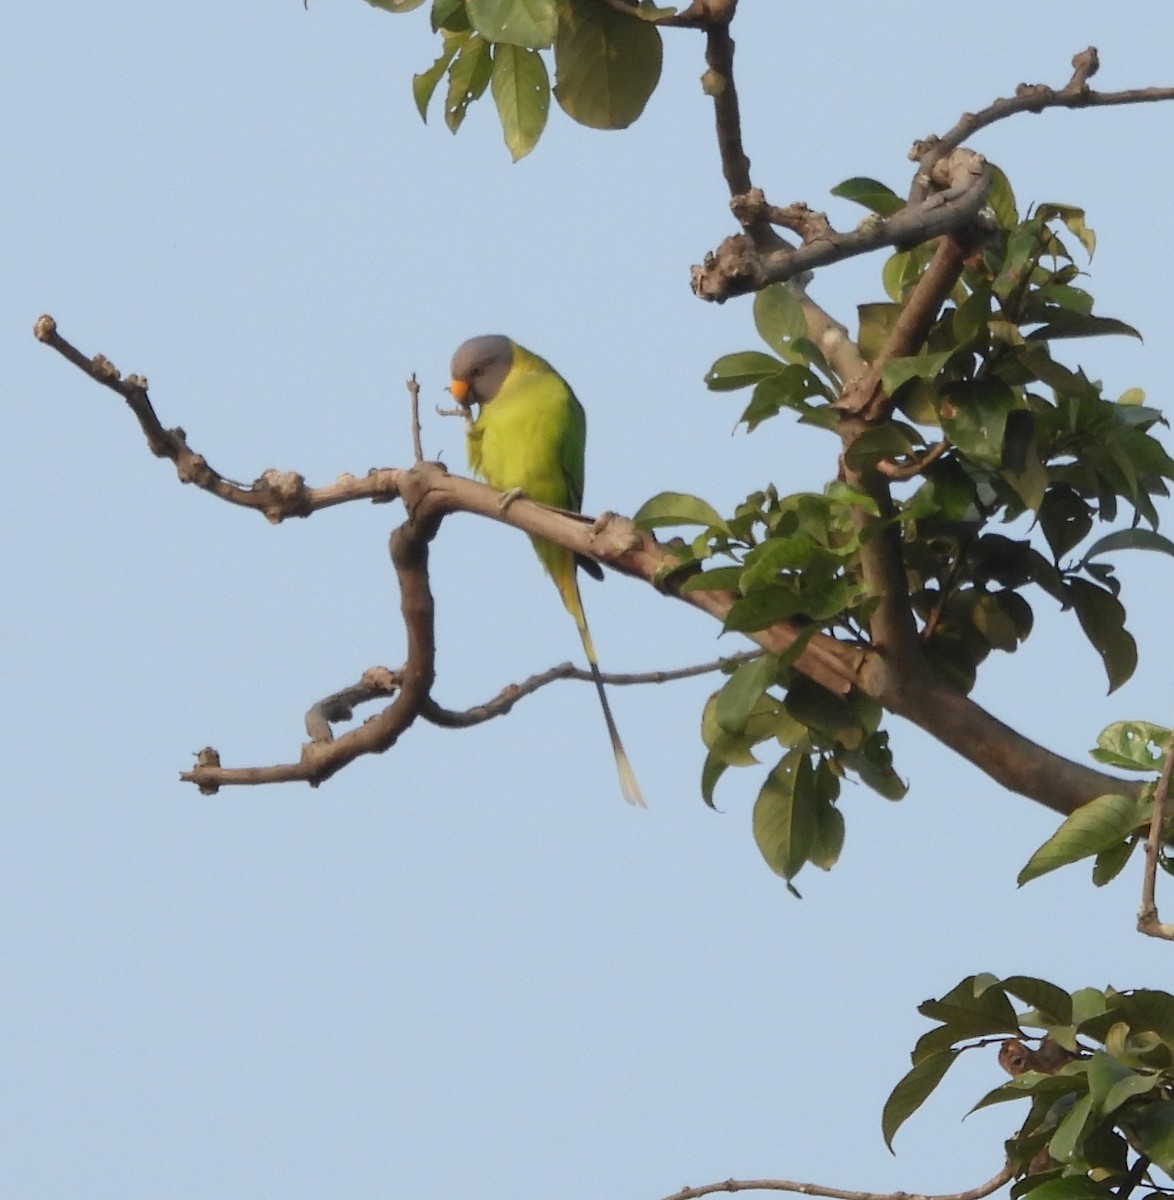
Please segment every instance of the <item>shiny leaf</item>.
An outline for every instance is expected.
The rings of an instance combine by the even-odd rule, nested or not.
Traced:
[[[1060,867],[1093,855],[1114,845],[1135,829],[1144,818],[1144,811],[1138,799],[1118,794],[1109,794],[1095,799],[1077,809],[1069,815],[1053,835],[1036,851],[1017,877],[1019,886]]]
[[[562,109],[579,124],[598,129],[626,128],[640,116],[660,77],[663,53],[660,32],[653,24],[591,0],[559,0],[559,24],[555,41],[556,85],[553,92]]]

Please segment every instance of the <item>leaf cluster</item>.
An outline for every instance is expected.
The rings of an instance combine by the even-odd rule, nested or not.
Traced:
[[[1036,850],[1017,878],[1020,885],[1063,866],[1093,857],[1092,881],[1097,887],[1106,885],[1122,871],[1138,845],[1144,842],[1153,814],[1157,783],[1154,779],[1135,796],[1107,793],[1071,813],[1052,836]],[[1157,773],[1170,749],[1171,730],[1145,721],[1121,721],[1104,729],[1091,755],[1101,763],[1118,769]],[[1165,849],[1159,847],[1158,862],[1168,872],[1174,875],[1174,863]]]
[[[1009,1162],[1019,1178],[1011,1193],[1016,1199],[1030,1192],[1039,1200],[1108,1200],[1117,1186],[1141,1181],[1151,1164],[1174,1177],[1174,997],[1165,991],[1086,988],[1070,993],[1050,982],[1021,975],[1004,979],[984,973],[967,977],[942,998],[922,1003],[918,1011],[938,1024],[919,1039],[912,1053],[912,1067],[888,1096],[881,1123],[887,1145],[907,1118],[921,1106],[963,1052],[1001,1041],[1000,1061],[1013,1079],[982,1096],[972,1111],[1011,1101],[1028,1100],[1029,1110],[1018,1132],[1006,1143]]]
[[[858,554],[869,539],[895,528],[924,654],[939,675],[967,693],[991,650],[1013,652],[1031,634],[1040,593],[1071,612],[1104,665],[1111,691],[1130,678],[1138,660],[1110,553],[1139,548],[1174,554],[1174,544],[1159,532],[1154,497],[1167,495],[1174,463],[1154,434],[1162,418],[1136,389],[1111,400],[1099,383],[1053,356],[1056,344],[1103,334],[1138,335],[1128,324],[1097,314],[1065,238],[1071,236],[1090,254],[1096,243],[1078,208],[1047,203],[1020,219],[1010,185],[996,169],[987,241],[974,253],[916,355],[883,359],[882,348],[933,256],[933,244],[899,250],[882,268],[885,301],[860,305],[858,342],[865,360],[879,365],[884,411],[844,447],[843,462],[855,478],[895,477],[890,509],[838,478],[821,492],[780,496],[772,486],[752,494],[727,518],[696,498],[673,493],[654,497],[636,517],[644,525],[699,524],[704,529],[678,556],[704,567],[685,589],[722,588],[738,593],[724,628],[752,632],[786,619],[865,646],[876,598],[863,585]],[[805,861],[830,866],[843,838],[831,780],[847,767],[892,799],[903,793],[873,714],[854,699],[838,700],[795,675],[786,661],[760,662],[737,669],[710,703],[702,730],[709,753],[701,786],[707,803],[724,767],[755,762],[751,748],[773,738],[785,749],[755,803],[755,833],[769,864],[789,881]],[[754,324],[768,350],[745,350],[718,358],[704,380],[712,392],[750,391],[739,421],[754,432],[784,412],[840,436],[842,382],[810,337],[800,297],[788,284],[774,284],[755,295]],[[1136,804],[1113,818],[1114,843],[1096,848],[1103,878],[1124,864],[1139,815]],[[901,199],[875,180],[855,179],[835,190],[883,215],[901,206]],[[1093,531],[1124,512],[1132,524],[1096,538]],[[1067,854],[1093,835],[1063,831]]]
[[[621,129],[638,119],[660,78],[663,45],[655,21],[676,11],[646,2],[632,5],[630,14],[597,0],[431,0],[431,27],[441,37],[441,52],[431,66],[413,77],[413,95],[422,119],[426,120],[431,101],[442,80],[448,79],[443,102],[445,123],[455,134],[472,104],[491,91],[507,147],[515,161],[532,151],[546,126],[552,93],[559,106],[576,122],[597,129]],[[425,0],[367,0],[376,7],[402,13],[421,7]],[[552,89],[548,59],[552,59],[556,80]]]

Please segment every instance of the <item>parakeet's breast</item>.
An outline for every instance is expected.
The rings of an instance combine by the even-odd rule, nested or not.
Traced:
[[[470,467],[490,484],[504,491],[518,489],[540,503],[563,508],[578,507],[578,497],[572,495],[572,482],[568,477],[568,449],[574,452],[577,402],[562,378],[552,372],[520,372],[509,376],[496,397],[482,408],[467,441]],[[577,449],[581,465],[582,448]]]

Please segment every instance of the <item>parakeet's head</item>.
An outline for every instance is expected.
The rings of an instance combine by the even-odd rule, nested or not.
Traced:
[[[465,341],[456,351],[452,358],[450,392],[458,402],[467,408],[475,404],[484,405],[494,398],[513,365],[514,343],[504,335],[483,335]]]

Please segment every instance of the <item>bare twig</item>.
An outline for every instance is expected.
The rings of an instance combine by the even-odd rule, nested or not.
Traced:
[[[940,457],[950,446],[949,441],[944,439],[927,448],[921,454],[911,455],[905,461],[882,460],[876,464],[877,471],[888,479],[894,481],[907,480],[921,474]]]
[[[421,428],[419,412],[419,386],[414,372],[406,383],[410,398],[412,443],[415,463],[419,464],[424,461],[421,437]]]
[[[435,672],[434,607],[428,579],[428,546],[440,526],[440,515],[417,516],[415,503],[421,494],[421,483],[413,471],[405,473],[404,501],[412,516],[392,532],[389,548],[400,586],[402,611],[407,639],[407,659],[396,680],[397,692],[394,700],[380,713],[334,740],[314,740],[304,744],[299,762],[262,767],[223,768],[211,747],[202,752],[194,768],[180,776],[183,781],[195,783],[203,794],[215,794],[221,786],[301,781],[317,786],[359,756],[387,751],[416,719],[431,690]],[[315,723],[308,718],[308,728]]]
[[[695,1200],[708,1195],[746,1191],[783,1191],[824,1198],[828,1200],[980,1200],[992,1194],[1013,1178],[1013,1169],[1008,1165],[986,1182],[972,1189],[952,1194],[929,1196],[903,1192],[879,1193],[839,1189],[816,1184],[777,1179],[737,1180],[731,1179],[698,1187],[686,1187],[668,1196],[664,1200]]]
[[[1144,848],[1145,856],[1142,897],[1137,923],[1138,931],[1148,936],[1166,940],[1174,940],[1174,924],[1164,923],[1160,920],[1156,903],[1156,874],[1163,841],[1166,808],[1174,760],[1174,729],[1172,729],[1170,742],[1156,788],[1150,825]]]
[[[508,713],[519,700],[552,682],[565,679],[594,683],[593,672],[566,662],[529,677],[520,683],[507,685],[498,695],[486,703],[461,711],[448,710],[429,699],[420,714],[423,718],[441,727],[454,728],[470,727]],[[629,686],[670,682],[714,672],[727,665],[749,661],[760,656],[764,652],[758,650],[737,653],[715,661],[672,670],[636,673],[600,672],[600,679],[609,686]]]
[[[979,130],[1021,112],[1039,113],[1049,108],[1082,108],[1159,102],[1174,99],[1174,87],[1153,87],[1109,93],[1092,91],[1086,82],[1099,68],[1096,48],[1090,47],[1073,57],[1074,73],[1068,83],[1058,91],[1041,84],[1020,84],[1014,97],[999,99],[978,113],[967,113],[941,138],[930,138],[916,145],[911,155],[919,161],[918,173],[910,193],[910,201],[915,202],[923,198],[931,188],[930,174],[938,162]]]
[[[101,354],[89,359],[59,335],[54,318],[43,315],[34,325],[34,335],[91,378],[121,395],[137,418],[153,455],[173,461],[181,483],[193,484],[227,502],[260,512],[274,525],[290,517],[308,517],[312,512],[359,499],[383,504],[399,497],[401,470],[393,468],[371,471],[362,479],[344,473],[333,484],[315,488],[307,486],[301,474],[268,469],[249,486],[232,481],[213,469],[204,458],[188,446],[183,428],[164,429],[148,397],[146,378],[132,374],[123,379],[117,369]]]

